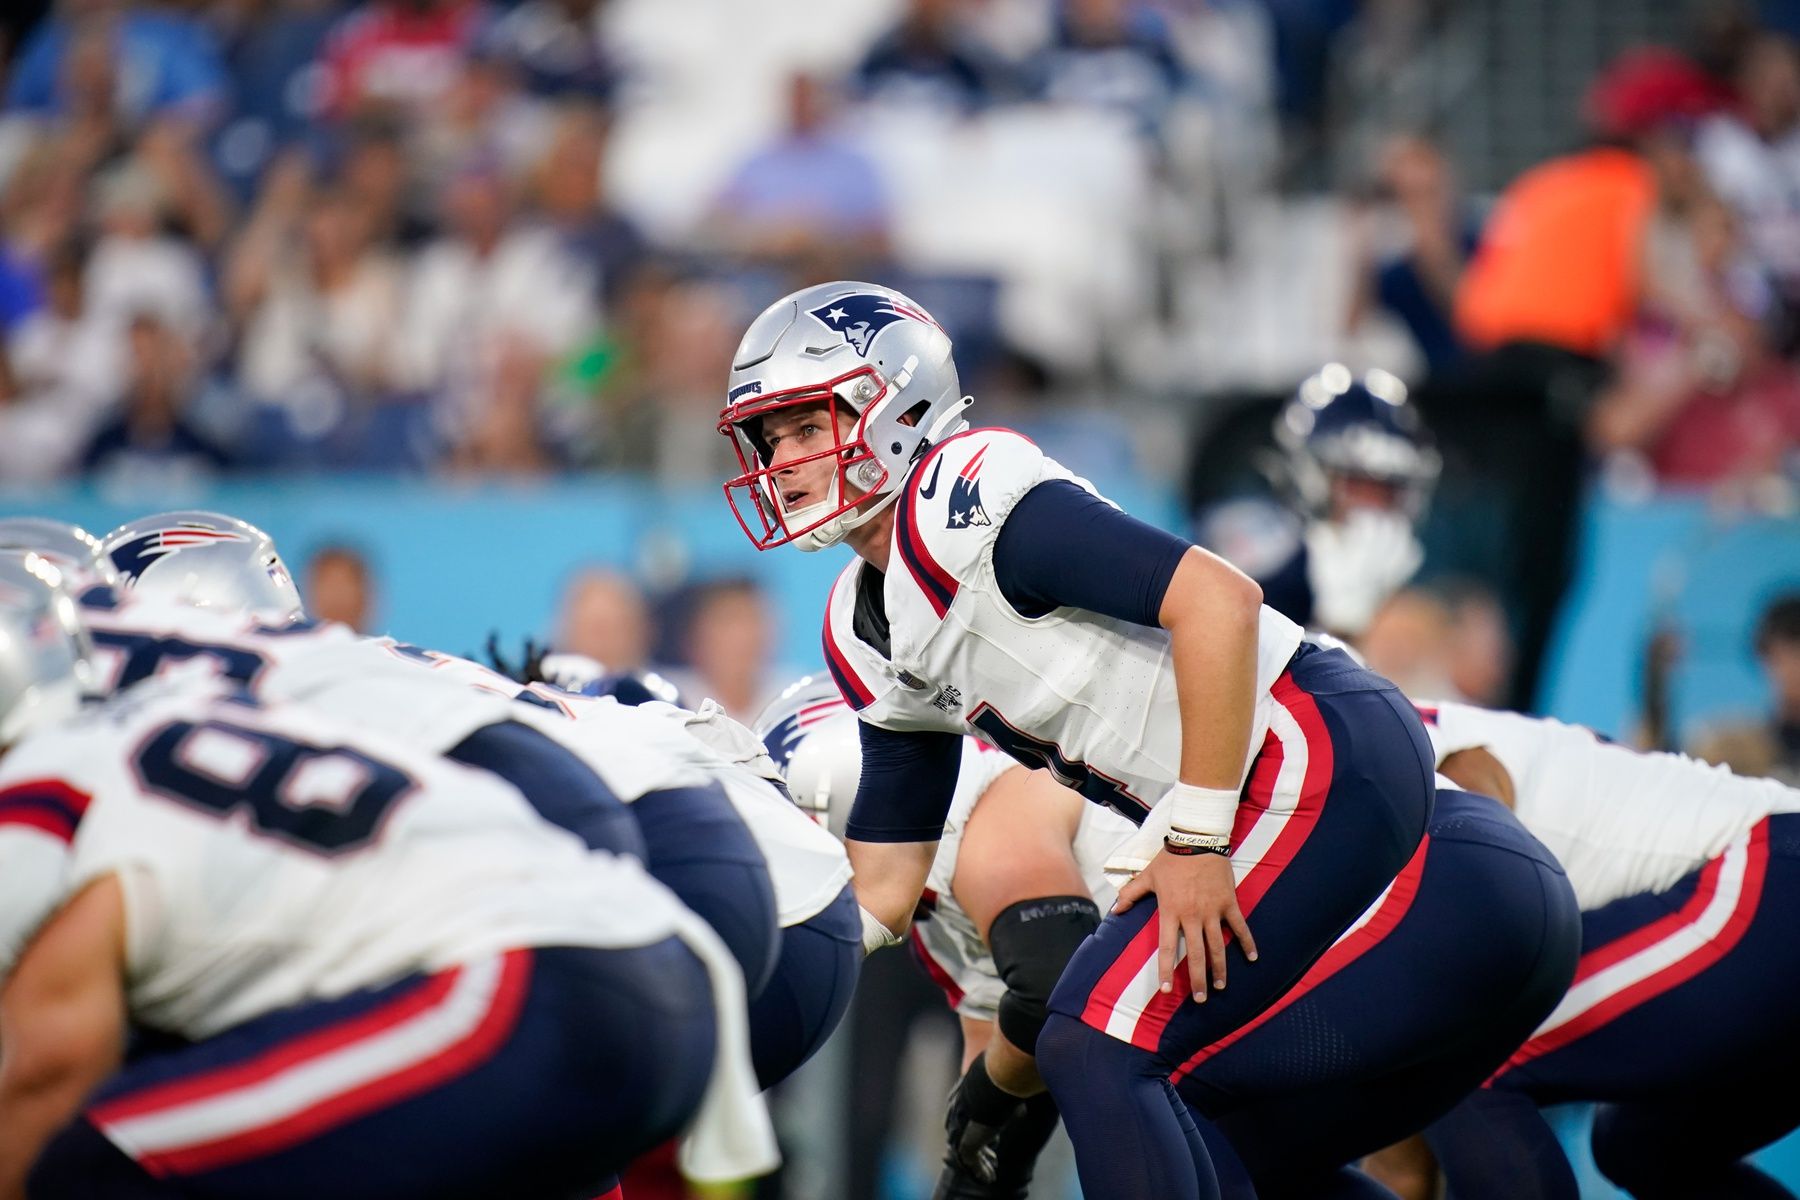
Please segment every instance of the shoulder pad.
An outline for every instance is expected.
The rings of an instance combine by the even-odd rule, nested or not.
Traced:
[[[895,545],[902,563],[941,618],[948,609],[962,583],[970,579],[985,549],[1019,497],[1046,478],[1064,476],[1026,436],[1005,429],[974,429],[944,440],[915,467],[902,489],[895,524]]]
[[[847,705],[858,712],[870,706],[888,685],[885,665],[877,652],[854,635],[854,618],[857,582],[861,572],[862,560],[854,557],[833,583],[823,623],[822,650],[826,666]]]

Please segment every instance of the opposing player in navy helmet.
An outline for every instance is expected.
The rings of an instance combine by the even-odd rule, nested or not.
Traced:
[[[1264,589],[1264,602],[1301,624],[1354,640],[1364,632],[1380,605],[1416,573],[1424,555],[1414,529],[1426,509],[1440,469],[1440,458],[1398,378],[1376,369],[1358,378],[1344,365],[1332,363],[1308,378],[1278,413],[1273,431],[1278,452],[1266,465],[1278,495],[1229,499],[1203,510],[1196,522],[1199,539],[1254,577]]]
[[[780,298],[753,322],[735,354],[719,428],[736,446],[743,470],[726,487],[738,519],[759,549],[793,542],[813,550],[841,541],[856,551],[828,598],[823,644],[829,674],[858,718],[863,770],[845,830],[866,947],[892,944],[907,926],[925,887],[971,734],[1141,825],[1118,909],[1075,954],[1049,1002],[1037,1062],[1067,1121],[1087,1192],[1126,1199],[1202,1194],[1217,1175],[1168,1100],[1169,1078],[1192,1053],[1265,1010],[1397,875],[1424,835],[1434,792],[1423,725],[1395,689],[1336,650],[1304,642],[1298,625],[1263,605],[1258,585],[1221,558],[1127,515],[1016,431],[968,428],[948,335],[908,298],[873,284],[840,281]]]

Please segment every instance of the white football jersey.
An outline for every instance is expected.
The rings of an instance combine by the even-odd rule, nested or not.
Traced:
[[[765,859],[775,897],[779,923],[784,928],[799,924],[823,911],[851,881],[851,869],[845,847],[788,799],[759,739],[708,701],[698,713],[660,702],[633,707],[609,697],[564,696],[575,717],[560,735],[566,744],[585,756],[621,798],[631,802],[653,787],[682,786],[663,780],[665,767],[650,776],[645,767],[667,762],[722,786]],[[654,761],[619,752],[621,747],[657,747]],[[540,728],[549,729],[557,720],[546,717]]]
[[[1068,786],[1138,822],[1178,778],[1180,722],[1168,632],[1068,607],[1031,619],[1018,614],[999,592],[992,555],[999,529],[1019,499],[1040,482],[1065,479],[1093,492],[1019,433],[981,428],[946,439],[920,462],[900,489],[889,566],[880,579],[890,630],[890,656],[885,657],[854,633],[855,597],[865,578],[862,560],[852,562],[833,585],[825,620],[824,651],[835,682],[861,719],[884,728],[972,733],[1031,767],[1046,767]],[[1302,641],[1299,626],[1265,606],[1261,618],[1256,676],[1258,700],[1244,768],[1246,776],[1267,732],[1275,704],[1268,694]]]
[[[1551,720],[1445,702],[1419,705],[1439,766],[1456,751],[1480,747],[1492,753],[1511,776],[1518,819],[1562,862],[1583,910],[1591,910],[1628,895],[1663,891],[1723,851],[1730,842],[1770,814],[1800,811],[1800,791],[1767,779],[1740,777],[1721,767],[1676,754],[1639,752],[1605,741],[1587,729]]]
[[[29,903],[14,885],[3,913],[5,966],[61,902],[95,878],[118,876],[126,904],[128,997],[135,1020],[189,1038],[205,1038],[264,1013],[308,1000],[332,997],[516,947],[540,945],[639,946],[685,931],[692,916],[634,860],[590,852],[572,835],[543,822],[521,796],[496,778],[289,703],[262,703],[176,683],[150,683],[18,745],[0,765],[0,878],[14,879],[16,863],[38,886]],[[6,820],[46,795],[79,810],[71,826]],[[47,849],[62,859],[59,871],[46,871]]]
[[[994,1021],[1005,986],[976,924],[955,898],[953,887],[962,832],[974,808],[989,786],[1004,773],[1022,768],[1008,756],[971,737],[965,741],[956,793],[929,875],[922,918],[914,921],[915,950],[929,973],[945,992],[958,1015],[973,1019]],[[1136,826],[1108,809],[1085,805],[1072,851],[1091,896],[1104,914],[1118,896],[1102,867],[1114,848],[1135,832]]]
[[[546,685],[523,685],[474,661],[381,638],[361,638],[344,626],[326,622],[277,627],[188,606],[134,600],[128,595],[111,610],[93,613],[96,628],[107,628],[117,648],[107,675],[113,686],[151,674],[196,671],[227,676],[265,697],[300,701],[363,729],[441,754],[484,726],[509,719],[530,725],[578,755],[622,801],[629,803],[653,790],[721,784],[766,858],[782,927],[801,923],[826,908],[850,880],[850,865],[842,846],[795,807],[768,777],[721,753],[698,734],[734,728],[738,741],[762,749],[752,734],[719,713],[702,717],[670,705],[646,705],[641,712],[610,698],[580,697]]]

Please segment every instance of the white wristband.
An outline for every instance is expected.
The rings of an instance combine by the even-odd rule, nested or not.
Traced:
[[[1164,795],[1170,806],[1170,825],[1172,829],[1199,834],[1230,837],[1240,796],[1236,790],[1204,788],[1178,782]]]
[[[879,949],[898,944],[903,940],[890,930],[872,914],[859,906],[862,930],[862,945],[865,956]]]

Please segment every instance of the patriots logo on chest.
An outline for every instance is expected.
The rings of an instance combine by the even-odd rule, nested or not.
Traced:
[[[953,480],[948,501],[947,529],[989,526],[992,522],[983,506],[979,485],[979,477],[987,446],[983,445],[970,459]]]
[[[868,357],[871,342],[880,331],[895,322],[905,319],[917,320],[936,326],[929,316],[920,310],[896,303],[887,297],[870,293],[856,293],[837,297],[815,309],[808,310],[810,315],[843,337],[863,357]]]

